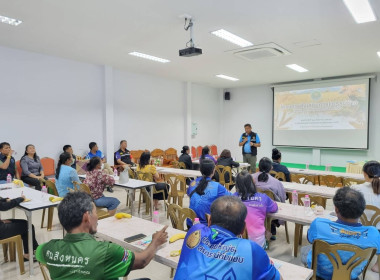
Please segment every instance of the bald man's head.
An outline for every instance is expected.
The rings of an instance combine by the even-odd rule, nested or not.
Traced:
[[[216,225],[224,228],[237,235],[242,233],[244,229],[245,225],[245,219],[247,215],[247,209],[245,205],[241,201],[238,197],[232,196],[224,196],[217,199],[212,203],[211,208],[211,225]]]

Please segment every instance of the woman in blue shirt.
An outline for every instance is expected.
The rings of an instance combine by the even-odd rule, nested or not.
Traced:
[[[210,214],[211,203],[219,197],[226,195],[231,195],[231,193],[223,186],[217,182],[211,180],[215,170],[215,166],[214,162],[208,159],[203,159],[200,164],[200,171],[202,176],[191,182],[187,192],[190,198],[190,208],[195,212],[201,223],[207,225],[206,214]],[[187,223],[190,228],[191,222],[188,218]]]
[[[216,163],[217,165],[217,162],[215,158],[213,156],[209,155],[210,149],[208,146],[204,146],[202,149],[202,154],[199,161],[200,161],[200,163],[205,159],[209,159],[213,161],[215,165]]]
[[[60,197],[64,197],[68,192],[68,188],[73,189],[74,191],[74,186],[72,182],[74,181],[80,183],[80,181],[77,173],[76,170],[71,167],[72,161],[72,157],[69,153],[65,152],[60,155],[60,157],[57,165],[56,174],[56,186],[58,193]]]

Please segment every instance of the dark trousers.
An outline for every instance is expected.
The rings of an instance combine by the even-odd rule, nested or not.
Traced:
[[[168,190],[170,187],[165,183],[156,183],[155,187],[156,191],[164,190],[165,195],[165,199],[167,199],[168,195]],[[156,193],[158,194],[153,194],[153,198],[157,200],[164,200],[163,194],[161,193]],[[148,187],[145,189],[149,192],[152,190],[150,189],[152,188]]]
[[[25,254],[28,254],[28,224],[26,220],[16,219],[7,219],[12,222],[10,223],[6,223],[0,222],[0,239],[4,239],[18,235],[21,235],[22,240]],[[33,249],[36,250],[38,246],[38,243],[35,238],[35,230],[33,225],[32,227],[32,231]]]
[[[35,190],[39,190],[39,192],[42,188],[41,185],[41,181],[35,178],[32,178],[28,176],[21,176],[21,180],[25,183],[31,186],[34,186],[35,188]],[[48,178],[46,177],[43,178],[46,180],[48,180]]]

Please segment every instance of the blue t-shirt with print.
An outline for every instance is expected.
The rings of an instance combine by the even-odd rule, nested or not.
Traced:
[[[215,280],[222,280],[227,279],[231,280],[244,279],[258,279],[262,280],[267,279],[276,280],[280,279],[280,275],[274,266],[270,261],[265,251],[258,245],[254,242],[246,239],[237,238],[233,233],[221,227],[214,225],[208,227],[202,224],[196,224],[188,232],[185,238],[182,248],[180,258],[174,280],[196,280],[200,279]]]
[[[231,195],[230,191],[227,191],[225,187],[219,183],[211,180],[208,176],[206,179],[208,183],[207,187],[204,191],[204,195],[200,195],[194,191],[198,185],[202,177],[198,177],[197,179],[191,182],[187,192],[190,197],[191,194],[190,203],[190,208],[195,212],[201,223],[207,225],[207,220],[205,214],[210,214],[211,205],[213,201],[222,196],[227,195]],[[190,225],[192,224],[189,219],[186,224]],[[192,192],[194,193],[191,195]]]
[[[100,157],[98,158],[102,159],[104,158],[104,154],[99,150],[98,149],[94,155],[91,151],[87,154],[86,159],[90,159],[94,157]]]
[[[380,236],[379,232],[375,227],[369,226],[364,226],[361,224],[347,224],[339,220],[335,222],[322,218],[316,218],[310,226],[307,237],[310,243],[317,239],[322,240],[330,244],[336,244],[341,243],[355,245],[363,249],[372,247],[377,249],[376,254],[380,254]],[[318,276],[324,279],[331,279],[333,270],[333,266],[326,256],[321,253],[318,257],[317,276]],[[363,270],[367,262],[364,261],[352,271],[351,279],[356,279]],[[345,264],[354,253],[347,251],[338,251],[338,252],[342,259]],[[311,267],[312,259],[312,251],[309,251],[307,258],[307,263],[309,268]]]
[[[251,152],[251,145],[250,147],[251,136],[249,135],[247,136],[246,136],[248,140],[247,141],[244,145],[244,153],[250,154]],[[256,143],[260,143],[260,139],[257,133],[256,134]],[[243,142],[243,134],[240,138],[239,143],[242,142]]]

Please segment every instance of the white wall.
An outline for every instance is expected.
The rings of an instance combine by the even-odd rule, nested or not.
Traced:
[[[262,143],[262,147],[258,149],[258,158],[265,156],[271,157],[272,141],[272,105],[273,95],[269,85],[231,89],[231,101],[224,101],[223,107],[222,120],[224,125],[223,134],[223,142],[222,146],[230,147],[231,151],[238,159],[242,159],[241,152],[241,148],[237,146],[239,137],[244,130],[243,123],[251,123],[254,131],[258,133]],[[370,116],[369,150],[343,150],[329,149],[321,150],[321,165],[330,163],[336,166],[345,166],[348,160],[363,160],[380,159],[380,118],[378,112],[380,105],[380,81],[371,79]],[[281,147],[280,149],[283,155],[283,162],[301,163],[312,162],[312,148],[299,148]]]
[[[148,149],[173,147],[180,151],[186,140],[185,123],[188,117],[185,113],[186,103],[186,82],[174,81],[141,74],[125,72],[107,67],[79,62],[10,48],[0,47],[0,84],[2,115],[0,141],[8,141],[17,153],[16,160],[21,157],[27,144],[34,144],[40,157],[48,156],[57,160],[64,144],[71,144],[78,155],[88,151],[88,142],[95,141],[104,153],[116,150],[121,139],[128,139],[129,149]],[[219,107],[218,90],[205,86],[191,85],[191,104],[197,107],[190,109],[190,117],[200,124],[199,134],[194,140],[201,145],[219,143]],[[105,147],[107,131],[113,131],[113,143],[106,144],[112,147]],[[105,117],[106,107],[113,113],[113,120]],[[109,163],[113,163],[113,155],[107,155]],[[114,99],[110,104],[105,105],[105,101]],[[109,70],[106,76],[105,69]],[[113,95],[108,95],[111,90]]]
[[[119,145],[120,140],[127,139],[129,149],[147,149],[151,150],[155,148],[168,149],[166,148],[173,147],[180,151],[184,141],[184,121],[185,83],[177,81],[173,81],[150,76],[125,72],[114,70],[114,132],[115,150]]]
[[[194,84],[192,85],[191,112],[191,122],[197,123],[198,129],[198,134],[191,137],[191,145],[196,147],[197,146],[202,146],[214,144],[220,147],[220,116],[221,112],[220,103],[221,95],[219,89],[212,88],[204,86]]]
[[[1,64],[0,71],[1,113],[2,119],[1,124],[0,141],[8,141],[17,153],[16,160],[21,157],[27,144],[34,144],[40,157],[50,156],[56,159],[61,152],[64,144],[71,144],[78,154],[88,148],[89,141],[96,141],[101,148],[103,141],[102,121],[102,112],[103,72],[102,67],[24,51],[0,47],[0,58]]]

